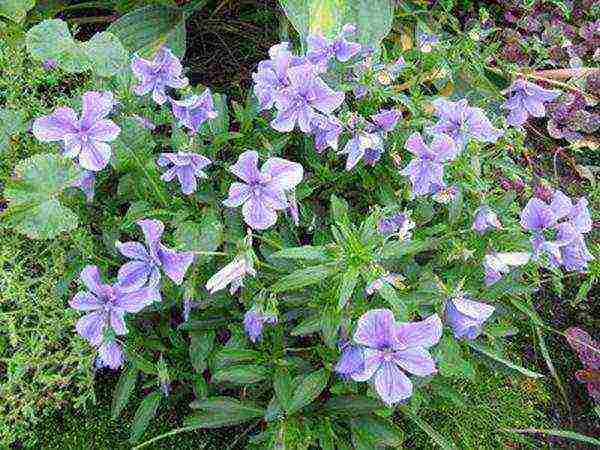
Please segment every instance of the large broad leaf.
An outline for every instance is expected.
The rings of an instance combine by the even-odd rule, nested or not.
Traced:
[[[175,235],[176,242],[184,249],[188,251],[201,252],[213,252],[222,244],[224,227],[217,212],[212,209],[204,209],[200,217],[200,223],[189,221],[182,222],[178,225]]]
[[[435,348],[436,358],[441,376],[448,377],[456,377],[469,379],[473,379],[475,375],[474,369],[471,363],[462,357],[461,347],[457,341],[448,335],[443,337]]]
[[[185,16],[183,11],[179,9],[165,6],[147,6],[133,11],[123,16],[111,25],[107,30],[117,36],[129,52],[138,54],[145,57],[152,57],[160,47],[164,45],[170,48],[180,59],[185,54],[186,44]]]
[[[235,425],[253,419],[263,417],[265,410],[255,405],[227,397],[215,397],[200,401],[195,402],[197,408],[203,410],[190,416],[185,419],[185,426],[192,428],[217,428]]]
[[[87,43],[74,40],[65,22],[57,19],[43,21],[29,30],[26,37],[27,49],[34,59],[41,61],[52,59],[56,61],[62,70],[72,73],[79,73],[89,70],[102,77],[114,76],[126,67],[128,63],[128,56],[127,52],[117,37],[110,33],[104,32],[94,35]]]
[[[9,207],[3,215],[3,219],[11,226],[30,237],[36,239],[52,239],[62,232],[74,229],[77,225],[77,216],[69,209],[61,205],[57,197],[65,189],[79,179],[81,171],[72,161],[61,156],[50,154],[41,154],[32,157],[18,164],[15,170],[14,179],[7,185],[4,196],[9,199]]]
[[[161,392],[155,391],[146,396],[142,401],[137,410],[132,424],[129,438],[130,442],[136,442],[145,432],[151,420],[155,417],[161,398]]]
[[[303,378],[295,390],[287,409],[288,414],[293,414],[314,401],[326,387],[329,377],[329,373],[323,369],[321,369],[311,373]]]
[[[358,35],[356,39],[362,44],[377,49],[385,36],[390,32],[394,15],[394,5],[393,0],[280,0],[285,13],[300,35],[304,38],[310,34],[321,33],[326,37],[332,38],[339,33],[344,25],[350,23],[355,24],[358,29]]]
[[[9,146],[11,137],[25,130],[25,118],[22,112],[12,109],[0,108],[0,154],[4,152]]]
[[[25,18],[28,11],[32,9],[35,5],[35,0],[0,0],[0,15],[9,19],[16,22],[21,22]]]

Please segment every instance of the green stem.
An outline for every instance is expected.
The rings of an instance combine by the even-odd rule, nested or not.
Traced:
[[[197,426],[191,426],[189,427],[185,427],[177,429],[171,431],[155,437],[136,446],[131,450],[138,450],[165,438],[181,433],[189,431],[193,431],[197,429]],[[207,445],[205,444],[198,448],[202,449]]]

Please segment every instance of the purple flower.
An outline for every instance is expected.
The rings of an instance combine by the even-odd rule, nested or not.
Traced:
[[[399,57],[394,63],[387,65],[375,66],[374,69],[379,71],[377,75],[377,79],[379,83],[385,86],[389,85],[394,81],[395,81],[399,74],[407,65],[403,57]]]
[[[286,209],[290,206],[285,193],[292,190],[301,182],[303,175],[303,169],[300,164],[274,157],[268,159],[263,165],[259,172],[258,167],[258,153],[254,151],[245,151],[238,159],[236,163],[228,169],[245,183],[235,182],[230,186],[228,199],[223,202],[224,206],[233,207],[243,206],[242,211],[245,222],[254,229],[262,230],[273,226],[277,220],[277,211]]]
[[[393,234],[397,234],[400,240],[407,240],[411,238],[411,234],[410,230],[415,227],[415,223],[410,218],[408,214],[402,213],[396,213],[390,217],[381,219],[378,224],[378,232],[383,235],[388,236]]]
[[[64,107],[56,108],[52,114],[38,118],[34,121],[32,129],[34,136],[42,142],[52,142],[61,141],[63,145],[63,154],[68,157],[77,158],[81,167],[91,171],[98,171],[103,169],[108,163],[111,156],[111,147],[107,143],[115,140],[120,132],[120,128],[112,121],[106,118],[110,113],[114,105],[113,95],[109,92],[102,92],[88,91],[82,95],[82,113],[80,119],[72,108]]]
[[[96,361],[96,365],[98,368],[107,367],[113,370],[121,368],[124,362],[124,356],[121,347],[117,341],[113,340],[103,342],[98,348],[98,357]]]
[[[171,99],[172,109],[173,114],[179,121],[185,127],[196,133],[200,130],[201,125],[210,119],[215,119],[218,115],[214,108],[213,98],[209,89],[207,89],[200,95],[193,95],[183,100],[178,101]]]
[[[428,128],[428,131],[434,135],[443,133],[448,135],[454,139],[461,149],[465,147],[469,140],[473,139],[482,142],[486,142],[495,143],[503,132],[493,127],[482,109],[469,106],[466,99],[455,102],[453,102],[440,98],[433,101],[433,105],[435,109],[435,113],[439,120],[434,126]]]
[[[491,316],[495,309],[493,306],[466,298],[463,294],[451,299],[446,302],[445,317],[446,322],[452,329],[456,339],[463,339],[472,340],[478,337],[481,332],[481,328],[484,322]]]
[[[85,196],[88,203],[92,203],[94,196],[94,188],[96,173],[88,170],[84,170],[81,175],[80,179],[73,183],[70,187],[79,188],[83,191]]]
[[[223,289],[228,285],[230,285],[230,294],[233,295],[243,286],[243,280],[246,275],[255,276],[256,272],[253,266],[253,256],[247,253],[243,253],[236,256],[233,261],[232,261],[221,269],[208,280],[205,286],[209,293],[213,294],[218,291]]]
[[[348,343],[342,346],[343,351],[339,361],[333,369],[344,379],[350,379],[352,375],[364,372],[365,368],[365,364],[362,347]]]
[[[510,126],[521,127],[527,120],[530,115],[536,117],[544,117],[546,112],[544,103],[554,100],[560,95],[560,91],[548,90],[544,89],[533,83],[523,80],[517,80],[511,86],[508,91],[509,96],[503,105],[503,108],[510,110],[507,120]]]
[[[332,116],[327,117],[319,115],[315,115],[312,120],[312,129],[311,133],[315,136],[315,148],[318,153],[321,153],[328,147],[336,151],[338,147],[338,140],[340,135],[343,131],[343,124],[336,118]]]
[[[117,242],[116,247],[122,255],[133,260],[121,266],[118,272],[118,279],[122,289],[131,290],[138,289],[146,284],[151,287],[157,287],[161,278],[160,271],[161,267],[164,272],[175,284],[180,285],[188,268],[194,260],[193,252],[177,252],[167,247],[159,241],[164,231],[164,226],[161,221],[145,219],[137,221],[144,235],[146,246],[138,242]]]
[[[53,70],[58,67],[58,61],[54,59],[50,58],[51,59],[47,59],[42,62],[42,66],[45,71],[49,71]]]
[[[499,220],[497,214],[493,211],[486,205],[482,205],[476,210],[473,224],[471,228],[481,234],[483,234],[488,230],[492,228],[502,229],[502,225]]]
[[[160,294],[155,287],[147,287],[132,291],[125,291],[118,285],[108,285],[102,283],[99,270],[96,266],[86,266],[80,274],[80,278],[87,288],[87,292],[81,291],[77,293],[69,303],[71,307],[77,310],[89,312],[85,316],[81,317],[76,324],[77,333],[95,347],[102,345],[104,338],[105,330],[112,329],[116,335],[124,335],[128,333],[124,319],[125,312],[136,313],[153,302],[160,299]]]
[[[277,324],[277,316],[270,314],[265,314],[260,308],[254,307],[246,312],[244,318],[244,328],[249,337],[252,342],[257,342],[261,337],[264,324]]]
[[[396,323],[392,311],[385,309],[376,309],[365,313],[359,318],[357,328],[353,337],[354,343],[363,347],[364,363],[364,371],[351,373],[351,378],[356,381],[363,381],[372,380],[378,394],[387,405],[391,405],[408,398],[412,395],[413,387],[412,383],[403,371],[419,376],[428,376],[437,372],[434,361],[427,349],[438,342],[442,333],[442,324],[440,318],[435,314],[420,322],[406,323]]]
[[[423,196],[436,192],[446,185],[443,180],[443,163],[453,160],[458,155],[458,149],[455,143],[451,137],[443,134],[434,137],[432,144],[428,146],[425,144],[420,133],[416,132],[411,135],[406,141],[405,148],[411,152],[415,157],[400,173],[408,177],[412,184],[412,191],[414,196]]]
[[[575,205],[564,193],[556,189],[549,204],[537,198],[531,198],[521,213],[521,224],[526,230],[531,231],[533,235],[531,239],[534,257],[537,258],[544,253],[548,255],[550,264],[555,267],[562,265],[569,271],[581,271],[587,269],[587,263],[593,259],[585,243],[584,234],[590,231],[592,227],[592,223],[587,200],[581,197]],[[555,234],[555,240],[549,241],[543,233],[547,230],[552,230]]]
[[[433,48],[439,45],[440,41],[437,35],[422,30],[418,30],[416,34],[417,41],[419,49],[424,53],[428,53],[432,52]]]
[[[157,164],[162,167],[167,167],[168,169],[161,177],[162,180],[167,182],[171,181],[177,177],[183,193],[189,195],[195,192],[197,188],[197,183],[196,178],[208,178],[203,169],[212,163],[209,159],[199,154],[186,152],[179,152],[177,153],[162,153],[158,159]]]
[[[460,191],[458,187],[454,185],[451,186],[439,188],[432,197],[435,202],[442,204],[449,204],[454,202]]]
[[[290,215],[295,226],[299,226],[300,221],[298,204],[296,197],[295,190],[286,191],[286,196],[289,205],[286,212]]]
[[[254,92],[259,100],[261,110],[273,108],[275,102],[275,94],[288,87],[290,83],[287,72],[289,68],[304,64],[304,59],[293,55],[290,51],[288,42],[283,42],[270,48],[269,53],[270,59],[262,61],[259,63],[257,72],[253,73],[252,77],[254,82]]]
[[[346,38],[356,32],[356,27],[351,24],[346,24],[342,29],[341,33],[331,42],[321,35],[311,35],[307,37],[308,50],[307,55],[307,59],[312,63],[319,66],[326,71],[331,58],[336,58],[341,62],[346,62],[359,53],[362,47],[359,43],[349,42]]]
[[[380,135],[376,133],[368,133],[363,131],[359,131],[349,140],[340,154],[348,154],[345,167],[345,170],[349,171],[352,170],[361,159],[364,159],[365,163],[369,165],[375,164],[380,158],[384,150],[383,145],[383,141]]]
[[[398,110],[392,109],[388,110],[382,110],[378,113],[370,117],[370,122],[367,126],[368,131],[373,132],[391,132],[396,126],[401,117],[401,113]]]
[[[524,265],[530,260],[530,254],[522,252],[511,252],[509,253],[492,253],[485,256],[483,264],[485,271],[485,285],[490,286],[498,281],[506,274],[510,272],[510,266],[519,266]]]
[[[182,88],[188,85],[188,79],[182,76],[183,68],[178,58],[166,47],[161,47],[151,61],[138,57],[134,57],[131,66],[134,77],[141,83],[134,87],[134,92],[138,95],[144,95],[151,91],[153,100],[160,105],[164,104],[168,98],[165,92],[165,88],[169,87],[177,89]]]
[[[271,122],[271,126],[279,132],[291,132],[297,124],[302,132],[309,133],[313,130],[311,126],[313,118],[321,113],[330,114],[340,107],[344,100],[344,93],[334,91],[316,75],[314,66],[307,64],[287,69],[287,74],[289,81],[288,87],[274,94],[275,103],[278,113],[275,119]]]

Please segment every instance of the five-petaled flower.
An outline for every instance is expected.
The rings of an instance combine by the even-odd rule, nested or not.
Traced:
[[[202,178],[208,178],[203,169],[211,164],[211,160],[199,154],[187,152],[178,152],[176,153],[162,153],[157,160],[157,164],[162,167],[167,167],[168,169],[161,177],[162,180],[168,182],[176,178],[178,179],[183,193],[189,195],[195,192],[197,188],[197,177]]]
[[[348,41],[347,37],[356,33],[356,27],[352,24],[347,24],[343,26],[342,30],[336,38],[330,41],[321,34],[308,35],[307,40],[308,47],[307,58],[311,63],[319,66],[321,70],[326,71],[331,58],[335,58],[341,62],[347,62],[361,51],[362,46],[358,43]]]
[[[287,209],[290,205],[285,193],[294,189],[300,182],[303,176],[303,167],[299,164],[280,158],[274,157],[267,159],[259,172],[258,165],[258,153],[254,151],[247,151],[239,156],[238,161],[229,170],[244,182],[234,182],[229,189],[229,197],[222,203],[229,207],[237,207],[242,206],[242,214],[246,223],[254,229],[261,230],[266,229],[274,225],[277,220],[277,211]]]
[[[38,118],[34,121],[32,129],[34,136],[42,142],[54,142],[61,141],[63,145],[63,154],[68,157],[77,158],[80,166],[85,169],[92,171],[99,171],[106,167],[111,157],[111,147],[107,143],[115,140],[120,132],[120,128],[112,121],[106,118],[113,109],[114,101],[112,93],[108,92],[102,92],[88,91],[82,95],[82,113],[80,119],[74,110],[68,107],[56,108],[52,114]]]
[[[214,119],[219,116],[215,109],[213,99],[210,90],[206,89],[201,95],[194,95],[182,100],[175,100],[171,99],[172,109],[173,114],[180,122],[183,126],[195,133],[199,131],[201,126],[208,120]]]
[[[555,190],[549,204],[537,198],[530,199],[521,214],[521,226],[533,234],[531,239],[534,257],[537,258],[544,253],[548,255],[550,264],[555,267],[562,265],[569,271],[581,271],[587,269],[587,263],[594,258],[587,248],[584,238],[584,234],[592,230],[592,223],[587,200],[581,197],[575,205],[561,190]],[[548,240],[543,233],[548,231],[555,232],[554,240]]]
[[[160,105],[164,104],[168,98],[165,91],[166,87],[178,89],[188,85],[188,79],[182,76],[183,68],[178,58],[167,48],[163,46],[156,53],[152,61],[147,60],[136,56],[133,59],[131,67],[133,74],[140,84],[134,87],[134,92],[138,95],[144,95],[151,91],[153,100]]]
[[[517,80],[512,84],[508,90],[508,97],[502,107],[510,111],[507,120],[508,124],[515,127],[521,127],[527,120],[529,116],[538,117],[544,117],[546,113],[544,103],[549,102],[555,99],[560,95],[560,91],[548,90],[540,87],[533,83],[523,80]]]
[[[458,151],[458,147],[454,141],[450,136],[443,134],[434,137],[433,141],[430,146],[426,145],[420,133],[414,132],[406,141],[405,148],[411,152],[415,157],[400,173],[406,176],[410,179],[412,186],[412,193],[416,196],[422,196],[435,193],[445,186],[443,178],[443,164],[456,158]]]
[[[440,98],[433,101],[433,105],[435,109],[435,114],[440,120],[427,130],[434,135],[441,134],[446,134],[453,138],[462,150],[471,139],[481,142],[495,143],[504,133],[493,126],[481,108],[470,107],[466,99],[455,102]]]
[[[255,306],[245,313],[243,324],[244,324],[244,328],[249,337],[252,342],[257,342],[261,338],[264,325],[267,324],[277,324],[277,317],[273,314],[267,313],[262,310],[262,308]]]
[[[146,246],[138,242],[117,242],[116,247],[122,255],[133,260],[121,266],[118,272],[118,279],[122,289],[134,290],[146,285],[153,287],[157,287],[161,278],[160,269],[176,284],[181,284],[187,270],[195,258],[193,252],[178,252],[165,246],[160,240],[164,230],[164,224],[158,220],[143,219],[136,222],[144,234]]]
[[[435,314],[420,322],[406,323],[396,323],[392,311],[385,309],[376,309],[367,312],[359,318],[357,328],[353,337],[354,344],[362,347],[364,366],[363,370],[351,372],[350,377],[356,381],[363,381],[372,380],[376,391],[386,404],[392,405],[408,398],[413,394],[413,384],[404,371],[422,377],[435,374],[437,370],[433,359],[427,349],[438,342],[442,333],[442,324],[439,316]],[[346,355],[347,358],[353,356],[353,362],[357,363],[355,355]]]
[[[527,264],[530,258],[530,253],[518,252],[498,253],[494,252],[485,256],[483,264],[485,272],[485,282],[486,286],[490,286],[500,280],[506,274],[510,272],[510,268]]]
[[[69,303],[71,307],[77,310],[89,312],[85,316],[81,317],[76,324],[76,331],[94,347],[99,347],[105,341],[105,332],[110,329],[117,335],[124,335],[128,333],[124,319],[125,313],[136,313],[140,311],[146,306],[160,299],[160,294],[155,287],[149,286],[134,290],[125,290],[119,285],[110,285],[102,283],[99,269],[95,266],[86,266],[80,274],[81,280],[87,288],[87,292],[82,291],[77,293]]]
[[[490,207],[486,205],[482,205],[477,209],[475,213],[475,217],[471,228],[481,234],[483,234],[487,231],[492,228],[498,229],[502,229],[502,225],[499,220],[497,215]]]
[[[457,339],[463,339],[472,340],[478,337],[481,332],[481,328],[484,322],[487,321],[494,311],[494,307],[485,303],[475,301],[469,298],[464,293],[450,299],[446,302],[445,315],[445,322],[452,328],[454,335]]]
[[[289,80],[289,86],[282,90],[274,93],[275,105],[278,111],[276,118],[271,122],[271,126],[279,132],[291,132],[297,125],[303,133],[311,133],[313,118],[321,113],[326,115],[332,113],[341,106],[345,97],[343,92],[335,92],[317,75],[314,66],[310,64],[305,64],[287,69],[287,76]]]

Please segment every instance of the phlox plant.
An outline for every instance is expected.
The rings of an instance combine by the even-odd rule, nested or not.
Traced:
[[[71,308],[84,312],[74,330],[91,345],[98,366],[123,371],[113,401],[116,416],[124,409],[139,377],[150,392],[143,400],[134,419],[132,441],[139,440],[152,414],[172,396],[191,398],[190,409],[182,431],[250,424],[247,448],[371,448],[401,445],[403,434],[396,420],[401,415],[431,433],[419,417],[419,405],[448,397],[450,379],[471,380],[490,360],[526,377],[541,377],[506,352],[512,321],[517,314],[533,315],[527,297],[537,286],[542,273],[585,272],[593,258],[585,243],[592,224],[586,198],[572,199],[556,187],[549,198],[522,198],[498,188],[489,177],[507,162],[500,155],[530,117],[543,117],[546,104],[561,94],[520,79],[512,80],[502,107],[493,111],[461,94],[450,99],[434,89],[400,95],[394,86],[411,79],[423,59],[443,50],[443,38],[419,31],[417,47],[398,56],[358,42],[359,26],[348,22],[332,37],[314,31],[299,43],[283,42],[273,46],[253,74],[252,94],[246,104],[232,103],[232,115],[223,96],[189,83],[180,59],[165,45],[152,55],[134,55],[126,71],[82,96],[80,116],[72,107],[60,107],[33,122],[33,136],[57,150],[50,156],[70,165],[57,192],[73,187],[82,189],[91,203],[107,192],[92,188],[118,176],[117,201],[125,206],[122,226],[102,231],[112,250],[111,264],[98,267],[92,258],[80,271],[81,290],[70,301]],[[27,193],[17,181],[8,197],[18,199]]]

